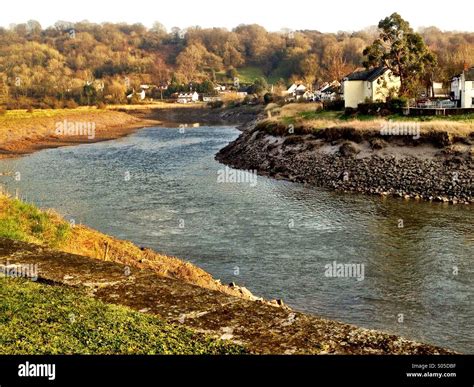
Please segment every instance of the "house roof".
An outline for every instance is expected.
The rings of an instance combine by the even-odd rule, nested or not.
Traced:
[[[340,87],[335,85],[334,85],[327,88],[321,93],[328,94],[336,93],[336,94],[340,92]]]
[[[384,67],[378,67],[367,70],[359,71],[358,71],[351,73],[344,78],[350,81],[367,81],[372,82],[379,78],[382,75],[387,71],[388,71],[388,68]]]

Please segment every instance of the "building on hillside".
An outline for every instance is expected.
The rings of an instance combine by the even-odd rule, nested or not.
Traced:
[[[218,92],[224,92],[226,90],[226,86],[217,84],[214,88],[215,91]]]
[[[451,98],[456,102],[458,107],[463,108],[474,108],[474,67],[469,68],[471,69],[466,68],[462,73],[452,78],[451,83]]]
[[[204,95],[203,98],[203,102],[211,103],[212,102],[218,102],[222,101],[222,97],[220,96],[216,96]]]
[[[136,97],[141,101],[145,100],[146,96],[146,91],[142,89],[138,92],[134,91],[133,90],[131,94],[127,95],[127,99],[131,100],[134,96],[138,96]]]
[[[394,75],[388,68],[382,67],[378,67],[367,70],[363,70],[354,72],[346,76],[343,81],[343,94],[346,108],[357,108],[359,104],[367,101],[378,102],[385,102],[388,96],[392,94],[398,94],[401,84],[400,77]]]
[[[336,99],[341,99],[343,96],[342,90],[340,82],[336,81],[331,82],[324,85],[317,91],[317,94],[319,98],[319,100],[324,102],[338,100]]]
[[[303,100],[308,102],[311,101],[315,101],[316,99],[316,94],[311,91],[307,90],[302,96],[302,98]]]
[[[307,89],[307,87],[306,86],[302,84],[298,84],[294,83],[288,89],[285,93],[286,99],[288,101],[293,101],[303,99],[303,97]]]
[[[177,100],[176,102],[181,104],[194,103],[199,101],[199,94],[195,91],[196,92],[184,93],[180,93],[177,98]]]

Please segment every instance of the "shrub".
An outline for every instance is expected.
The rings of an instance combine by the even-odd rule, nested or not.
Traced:
[[[264,96],[264,103],[267,104],[268,104],[274,101],[274,97],[272,93],[266,93]]]
[[[97,108],[102,110],[106,109],[107,105],[103,102],[101,101],[97,103]]]
[[[336,99],[338,100],[331,101],[327,101],[323,103],[323,106],[324,110],[333,111],[340,111],[344,110],[344,100],[340,99]]]
[[[214,109],[218,108],[222,108],[224,106],[224,102],[219,100],[214,101],[210,102],[207,105],[212,108]]]
[[[67,100],[63,102],[63,107],[69,109],[73,109],[78,107],[78,104],[73,100]]]
[[[351,108],[352,107],[349,107],[345,108],[345,110],[344,115],[347,116],[351,116],[351,117],[356,115],[357,113],[357,109]]]
[[[53,97],[48,96],[44,98],[44,102],[49,108],[54,109],[58,109],[62,108],[60,101]]]
[[[393,111],[397,111],[403,108],[408,106],[408,99],[404,97],[397,97],[399,98],[394,98],[390,99],[387,103],[389,109]]]

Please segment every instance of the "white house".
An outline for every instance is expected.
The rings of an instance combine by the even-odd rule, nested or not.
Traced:
[[[314,93],[310,91],[307,90],[302,96],[302,98],[306,101],[314,101],[316,97]]]
[[[343,91],[346,108],[357,108],[360,103],[364,103],[365,101],[380,102],[385,102],[387,98],[391,94],[398,94],[401,85],[401,81],[399,77],[394,75],[388,68],[382,67],[377,67],[372,69],[353,72],[344,78],[343,83]]]
[[[222,97],[218,96],[203,96],[203,102],[208,102],[206,103],[213,102],[217,102],[222,101]]]
[[[183,104],[192,103],[199,101],[199,95],[196,91],[192,93],[181,93],[179,94],[177,99],[177,103]]]
[[[474,108],[474,67],[469,68],[471,69],[466,69],[460,74],[452,78],[451,83],[451,96],[457,103],[459,107],[464,108]]]
[[[317,96],[320,101],[333,101],[341,97],[342,97],[341,92],[341,84],[337,81],[333,81],[330,83],[326,83],[321,86],[316,92]]]
[[[218,92],[222,92],[226,90],[226,86],[221,85],[217,84],[214,88],[214,90]]]
[[[128,100],[129,99],[132,99],[134,95],[138,96],[138,99],[142,101],[146,98],[146,91],[143,89],[141,89],[140,92],[135,92],[134,90],[131,94],[127,95]]]
[[[293,83],[288,89],[285,94],[286,95],[288,100],[292,100],[296,99],[297,100],[302,99],[307,89],[305,85],[301,84],[297,84]]]

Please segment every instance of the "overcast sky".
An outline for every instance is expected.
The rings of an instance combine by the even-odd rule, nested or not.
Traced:
[[[141,23],[148,27],[158,20],[169,29],[175,26],[182,28],[198,25],[205,27],[226,27],[230,29],[240,24],[257,23],[272,31],[277,31],[282,28],[318,30],[324,32],[350,31],[359,30],[372,25],[376,25],[380,19],[397,11],[415,27],[435,26],[443,30],[474,31],[473,20],[474,3],[470,0],[460,0],[442,5],[436,1],[406,0],[379,1],[359,0],[273,0],[269,1],[259,0],[165,0],[32,0],[13,0],[7,6],[3,5],[0,14],[0,25],[8,26],[12,23],[21,23],[31,19],[37,20],[45,27],[53,25],[57,20],[61,20],[73,22],[85,20],[98,23],[106,21],[115,22]]]

